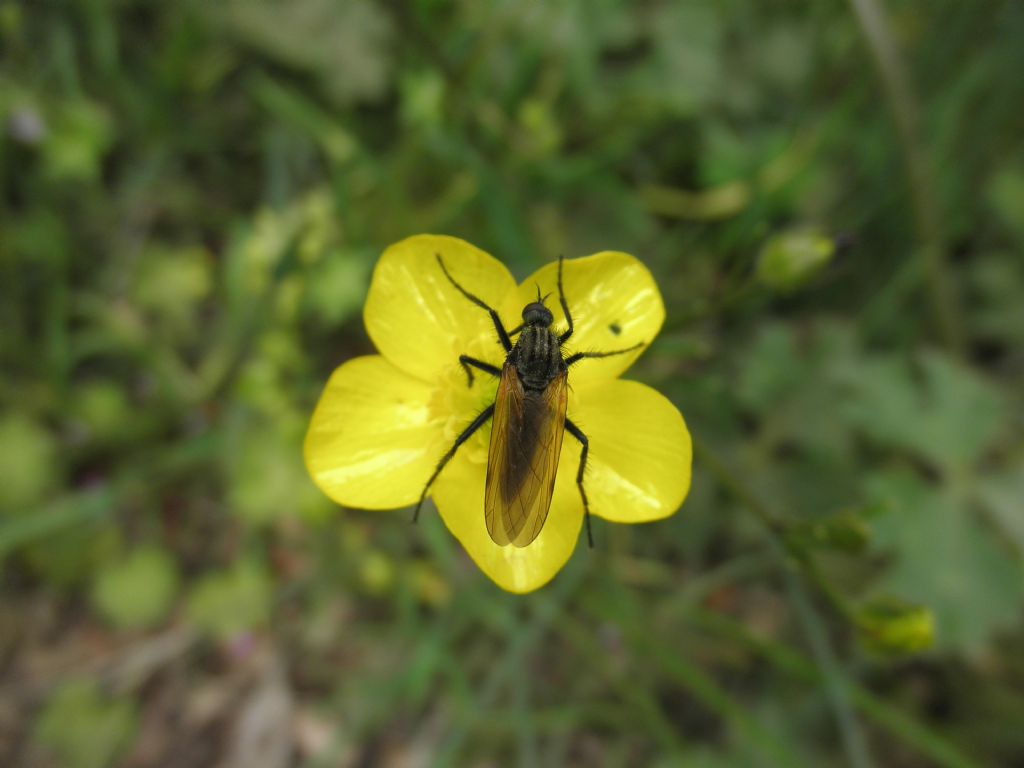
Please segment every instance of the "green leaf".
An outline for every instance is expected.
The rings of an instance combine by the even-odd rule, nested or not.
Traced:
[[[15,516],[0,522],[0,559],[9,552],[23,546],[65,536],[68,530],[83,524],[101,524],[108,517],[115,502],[115,496],[108,487],[101,486],[62,497],[44,507],[34,509],[32,514]],[[78,550],[82,549],[78,541]]]
[[[129,699],[104,697],[93,682],[75,681],[64,685],[48,700],[35,723],[33,734],[35,741],[52,751],[59,759],[63,768],[102,768],[113,765],[117,756],[131,743],[137,728],[137,717],[134,703]]]
[[[924,380],[925,411],[927,416],[921,438],[923,453],[948,466],[967,465],[977,460],[996,439],[1007,422],[1009,408],[1005,398],[995,386],[977,372],[944,355],[934,353],[925,356],[922,361]]]
[[[102,442],[112,440],[125,433],[131,425],[133,414],[124,389],[111,381],[100,380],[83,383],[74,389],[70,410],[76,426],[84,430],[88,439]]]
[[[978,491],[981,502],[992,516],[999,527],[1016,545],[1019,552],[1024,552],[1024,466],[1019,466],[1014,469],[983,478]]]
[[[412,128],[434,129],[442,125],[445,94],[445,81],[436,71],[426,70],[408,74],[403,77],[401,83],[401,114],[404,123]]]
[[[200,246],[173,248],[162,246],[152,246],[144,255],[138,265],[133,294],[135,301],[150,314],[174,331],[181,332],[190,329],[196,321],[197,305],[210,293],[212,286],[212,255]]]
[[[327,326],[336,326],[359,312],[366,295],[371,263],[362,253],[336,250],[328,253],[326,257],[312,269],[306,283],[308,308]]]
[[[307,94],[282,82],[265,75],[254,75],[248,82],[254,98],[277,119],[294,126],[316,141],[331,160],[340,163],[350,160],[359,148],[356,138],[328,112],[324,110]]]
[[[228,570],[210,574],[197,581],[188,598],[187,611],[189,618],[201,629],[223,639],[264,625],[269,617],[272,582],[263,568],[252,560],[242,560]]]
[[[122,545],[120,531],[109,522],[106,510],[96,508],[95,503],[107,494],[97,494],[77,494],[66,499],[65,511],[71,516],[61,521],[66,523],[76,519],[84,524],[68,525],[58,530],[52,530],[45,536],[35,538],[24,548],[24,555],[33,570],[53,585],[76,590],[80,584],[87,583],[94,570],[119,552]]]
[[[986,190],[989,202],[999,215],[1010,230],[1015,234],[1019,241],[1024,242],[1024,172],[1018,169],[1008,167],[998,170],[989,181]]]
[[[113,123],[105,110],[98,105],[87,101],[66,103],[52,121],[52,129],[45,139],[44,153],[48,172],[55,180],[66,181],[80,180],[87,181],[94,180],[99,176],[102,159],[113,140]]]
[[[841,417],[836,406],[842,395],[840,382],[847,370],[856,370],[861,357],[850,329],[843,325],[824,324],[815,330],[809,344],[799,345],[793,330],[780,323],[769,323],[760,329],[753,345],[741,353],[741,369],[734,388],[740,402],[761,418],[761,432],[767,446],[800,446],[808,457],[844,465],[851,453],[852,443],[849,427]],[[801,471],[813,471],[805,467]],[[805,486],[815,485],[801,482]]]
[[[659,99],[684,114],[693,113],[713,102],[718,95],[724,69],[720,60],[726,31],[721,12],[712,4],[667,4],[651,17],[652,33],[659,67],[651,84],[659,87]]]
[[[99,613],[116,626],[128,628],[146,627],[159,623],[166,615],[177,593],[179,580],[175,561],[169,554],[160,549],[148,547],[136,550],[121,561],[104,566],[97,575],[92,591],[92,600]]]
[[[867,360],[848,379],[852,395],[843,405],[844,414],[852,425],[880,444],[905,449],[946,469],[968,466],[979,459],[999,435],[1005,425],[1008,406],[1003,394],[977,372],[939,353],[930,353],[921,358],[919,381],[909,362],[896,357],[879,357]]]
[[[979,649],[995,630],[1019,623],[1021,601],[1024,596],[1024,570],[1019,562],[972,513],[968,505],[954,494],[931,486],[911,472],[895,470],[873,476],[868,483],[868,492],[877,502],[888,504],[892,511],[875,519],[874,530],[877,550],[894,556],[892,564],[876,585],[879,591],[931,609],[935,616],[937,647],[971,651]]]
[[[288,430],[261,422],[261,426],[253,425],[241,430],[233,444],[229,464],[231,481],[228,498],[232,511],[249,522],[258,525],[265,525],[282,518],[301,516],[307,519],[319,519],[332,507],[311,482],[302,459],[301,437]]]
[[[806,364],[799,358],[791,329],[780,323],[771,323],[760,328],[754,342],[743,356],[741,373],[736,384],[736,394],[741,403],[754,412],[761,412],[779,404],[799,386],[806,373]]]
[[[781,88],[790,90],[800,88],[811,71],[814,64],[814,46],[812,37],[813,33],[809,28],[798,24],[776,23],[761,31],[757,37],[754,49],[755,64],[758,75]]]
[[[39,501],[56,483],[59,475],[56,441],[44,427],[28,417],[20,414],[13,414],[0,420],[0,496],[0,514],[7,513],[21,514],[27,512],[29,507]]]
[[[391,67],[388,54],[392,32],[390,18],[379,6],[366,0],[350,0],[340,4],[325,0],[271,0],[267,2],[253,3],[236,1],[228,4],[222,16],[225,25],[241,39],[268,57],[319,76],[327,91],[341,104],[379,97],[391,81]]]
[[[967,274],[969,293],[973,300],[970,307],[971,326],[977,334],[985,338],[1001,341],[1006,344],[1024,346],[1024,302],[1020,301],[1024,293],[1024,259],[1014,258],[1008,253],[996,252],[973,258],[969,265]]]

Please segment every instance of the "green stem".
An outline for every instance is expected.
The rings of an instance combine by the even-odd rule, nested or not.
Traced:
[[[953,353],[962,355],[965,347],[958,297],[945,255],[946,244],[942,229],[940,208],[934,193],[933,173],[921,136],[919,107],[905,66],[878,0],[849,0],[878,72],[887,102],[894,118],[905,161],[915,225],[921,244],[921,257],[927,272],[929,294],[939,331],[946,346]]]
[[[878,726],[931,760],[934,764],[948,768],[980,768],[979,764],[962,752],[941,733],[934,731],[911,714],[877,696],[854,681],[848,681],[849,696],[854,706]],[[808,683],[819,684],[823,682],[823,673],[800,654],[781,644],[758,636],[742,624],[721,614],[698,608],[690,607],[689,616],[696,624],[723,637],[739,642],[762,657],[774,667]]]
[[[765,527],[773,544],[781,549],[792,563],[797,567],[808,582],[813,585],[837,612],[852,623],[856,623],[855,611],[822,573],[811,551],[801,539],[793,534],[781,519],[744,484],[735,476],[721,459],[696,435],[691,435],[695,457],[709,470],[722,487],[756,516]]]
[[[822,688],[834,714],[841,741],[849,763],[854,768],[869,768],[874,764],[857,718],[851,707],[849,683],[837,660],[824,627],[802,584],[792,571],[786,571],[786,582],[799,622],[803,627],[822,678]]]
[[[812,584],[838,613],[852,623],[856,623],[855,613],[844,598],[824,576],[809,549],[802,540],[792,535],[776,514],[730,471],[726,465],[698,437],[693,437],[694,452],[724,488],[755,514],[765,527],[775,546],[786,554],[792,565],[796,566],[808,582]],[[820,668],[826,691],[835,714],[843,745],[852,766],[856,768],[866,768],[872,764],[865,741],[851,709],[846,682],[840,672],[820,621],[795,574],[793,568],[786,570],[787,582],[796,605],[798,617],[808,634],[816,661]]]
[[[566,613],[559,622],[560,633],[572,645],[573,649],[591,670],[602,677],[617,699],[625,703],[629,712],[637,721],[633,726],[646,728],[646,733],[657,745],[662,754],[674,759],[685,753],[686,745],[673,722],[656,698],[645,686],[637,685],[632,678],[608,664],[607,651],[599,646],[592,629]]]

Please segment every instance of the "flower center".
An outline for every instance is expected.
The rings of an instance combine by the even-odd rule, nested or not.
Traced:
[[[497,379],[473,367],[473,385],[468,387],[467,374],[457,362],[457,352],[453,357],[456,362],[444,368],[431,395],[428,405],[430,416],[442,424],[440,452],[447,450],[459,436],[485,408],[494,403],[497,389]],[[472,463],[486,465],[491,428],[490,420],[476,431],[459,449],[459,453],[465,455]],[[467,349],[466,353],[499,366],[501,361],[494,360],[493,353],[486,358]]]

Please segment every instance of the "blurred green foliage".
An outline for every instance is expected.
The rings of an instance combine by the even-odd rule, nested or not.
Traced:
[[[1,3],[0,13],[0,764],[53,760],[66,766],[212,764],[231,756],[268,701],[291,708],[289,748],[297,765],[390,764],[406,755],[434,765],[1010,765],[1024,761],[1024,405],[1024,151],[1019,114],[1024,98],[1024,14],[1019,3],[892,0],[881,7],[882,31],[899,55],[881,64],[854,11],[880,3],[564,1],[556,3],[323,0]],[[503,258],[519,277],[554,257],[621,248],[649,264],[670,308],[665,331],[630,374],[656,385],[680,406],[698,443],[693,491],[681,514],[656,526],[598,528],[596,550],[581,549],[551,587],[525,599],[502,594],[475,570],[437,520],[336,509],[308,482],[300,454],[307,418],[333,366],[371,348],[359,318],[375,257],[390,242],[425,231],[457,234]]]
[[[41,713],[35,727],[35,736],[38,741],[52,750],[68,768],[100,768],[110,764],[119,752],[123,752],[133,736],[137,715],[131,700],[105,698],[91,682],[73,681],[61,687],[51,698]]]
[[[198,627],[225,638],[229,638],[247,630],[259,627],[267,622],[271,586],[265,573],[255,563],[241,560],[226,571],[207,574],[195,584],[189,598],[187,609],[190,620]]]
[[[165,550],[151,547],[137,549],[122,560],[104,564],[97,574],[92,591],[92,599],[97,611],[115,625],[123,627],[142,627],[154,625],[164,618],[175,596],[178,579],[175,561]]]

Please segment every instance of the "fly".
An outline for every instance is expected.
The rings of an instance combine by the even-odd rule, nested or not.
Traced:
[[[527,547],[539,536],[550,509],[564,432],[568,432],[582,445],[576,480],[583,503],[588,542],[593,547],[589,503],[583,483],[590,443],[582,430],[567,416],[568,370],[583,359],[607,357],[627,353],[642,346],[643,341],[625,349],[603,352],[577,352],[565,357],[561,348],[573,335],[573,321],[563,290],[563,257],[559,257],[557,281],[559,300],[568,328],[559,334],[552,329],[554,318],[541,296],[523,308],[521,325],[507,332],[497,312],[478,297],[467,291],[451,276],[440,254],[435,255],[445,277],[465,298],[489,314],[506,357],[501,367],[463,354],[458,358],[472,387],[474,369],[499,379],[495,401],[476,416],[441,458],[424,487],[414,513],[414,522],[433,482],[462,445],[487,421],[493,418],[486,473],[484,511],[487,529],[492,540],[499,546]]]

